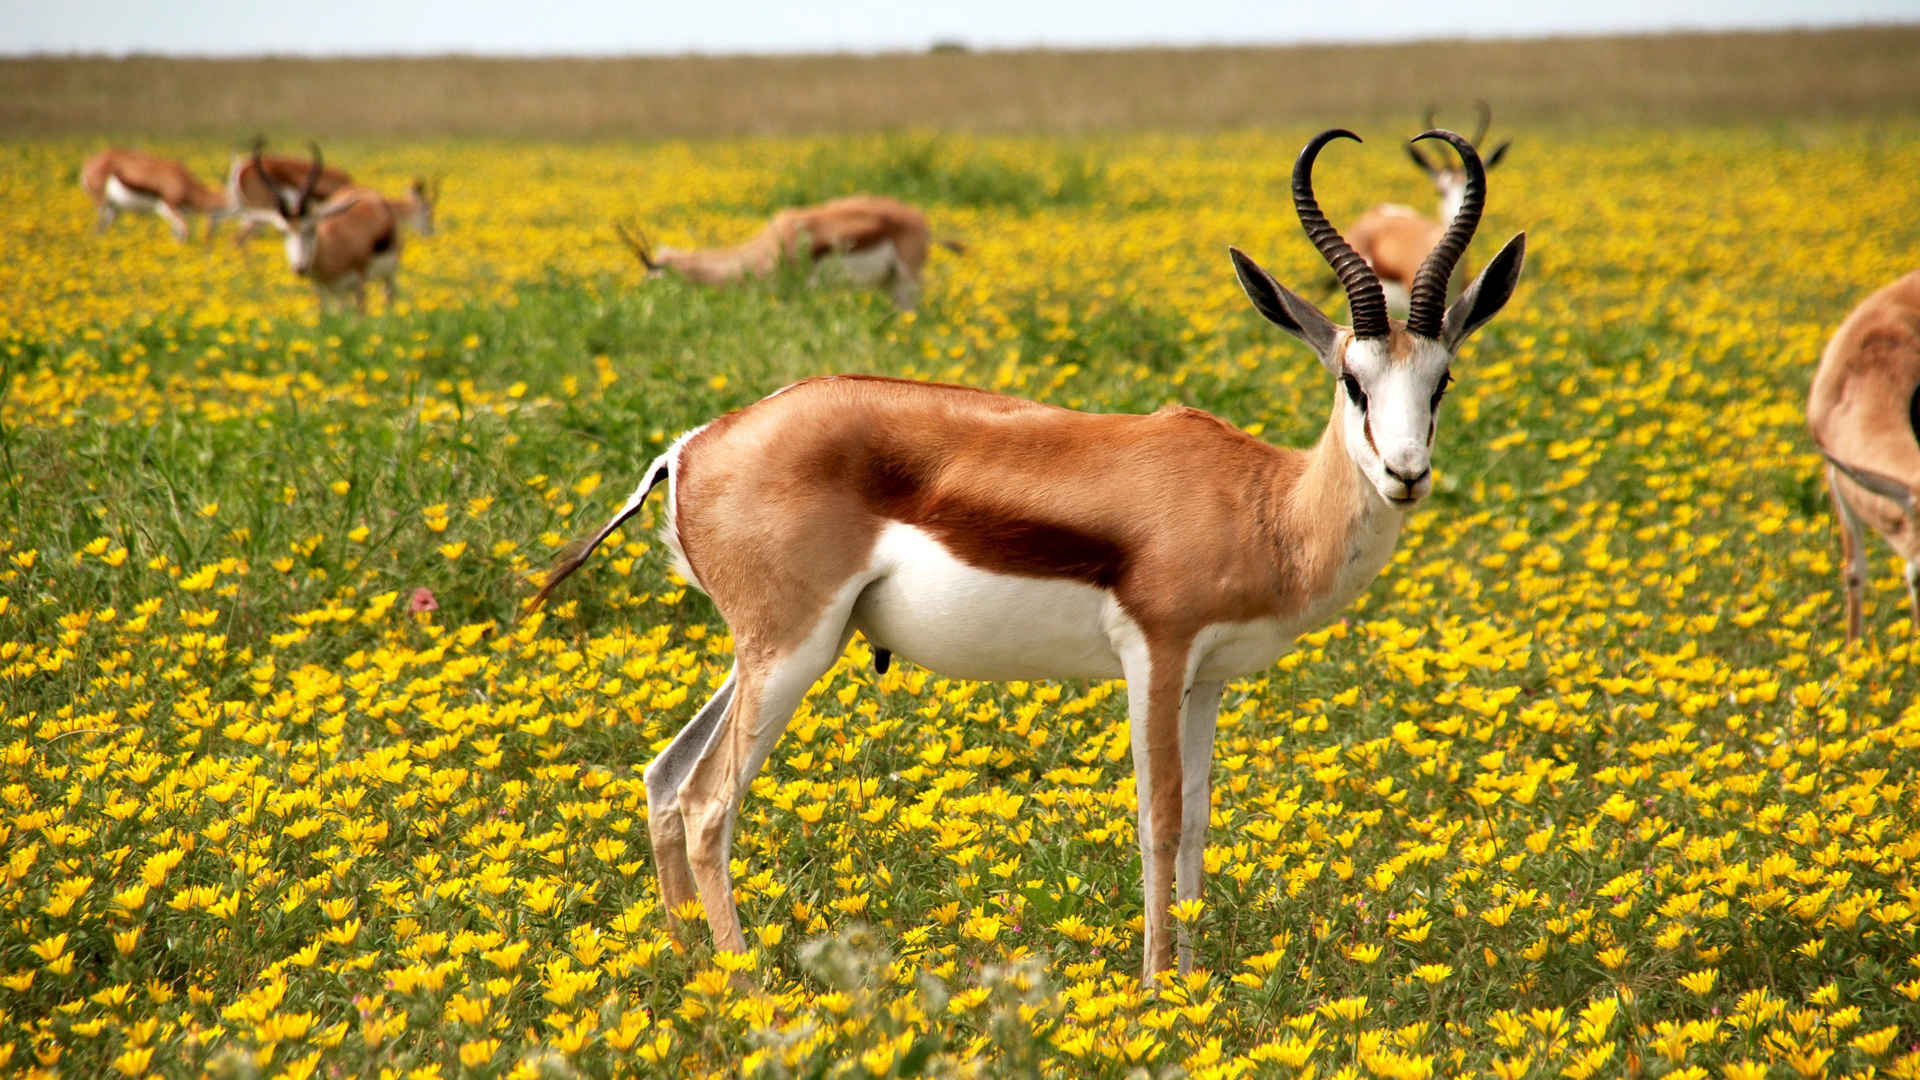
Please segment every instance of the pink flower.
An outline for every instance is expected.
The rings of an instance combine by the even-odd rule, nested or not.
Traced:
[[[413,592],[409,602],[409,611],[416,614],[435,611],[438,607],[437,601],[432,592],[426,587],[417,587]]]

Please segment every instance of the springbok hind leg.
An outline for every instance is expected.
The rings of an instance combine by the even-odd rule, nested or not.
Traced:
[[[749,639],[736,638],[736,686],[723,718],[680,788],[678,801],[686,832],[686,855],[717,949],[742,953],[747,947],[733,898],[729,865],[733,830],[741,799],[750,780],[757,774],[813,683],[832,666],[852,631],[848,624],[853,598],[852,594],[819,621],[805,641],[778,654]]]
[[[737,674],[731,670],[720,688],[645,769],[644,777],[648,800],[649,834],[664,907],[675,936],[685,944],[689,938],[675,910],[699,897],[688,859],[683,818],[679,802],[680,789],[711,742],[733,698]]]
[[[1826,470],[1828,491],[1839,527],[1843,557],[1841,569],[1845,601],[1846,643],[1851,644],[1861,636],[1863,624],[1863,593],[1868,570],[1862,525],[1840,490],[1835,467],[1829,464]]]

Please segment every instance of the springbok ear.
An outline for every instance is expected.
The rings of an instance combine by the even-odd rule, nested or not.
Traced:
[[[256,208],[246,208],[238,212],[238,216],[249,223],[272,226],[285,231],[289,228],[287,221],[281,214],[275,211]]]
[[[361,196],[355,195],[342,200],[322,206],[316,215],[316,220],[324,220],[346,212],[351,209],[361,201]]]
[[[1236,247],[1230,247],[1229,252],[1239,281],[1256,310],[1271,322],[1309,345],[1328,369],[1337,373],[1338,365],[1332,354],[1340,328],[1315,306],[1279,284],[1272,276]]]
[[[1426,157],[1417,146],[1410,142],[1403,143],[1403,148],[1413,162],[1424,172],[1430,175],[1438,171],[1438,167]]]
[[[1483,167],[1489,170],[1498,165],[1511,145],[1511,140],[1505,140],[1484,159]]]
[[[1501,310],[1510,298],[1519,280],[1524,256],[1525,236],[1524,231],[1511,239],[1473,281],[1446,313],[1441,330],[1441,341],[1449,352],[1455,352],[1464,340]]]

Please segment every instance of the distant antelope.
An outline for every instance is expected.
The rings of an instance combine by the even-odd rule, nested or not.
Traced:
[[[1917,269],[1878,290],[1853,309],[1827,344],[1811,387],[1807,417],[1814,441],[1828,460],[1826,478],[1842,541],[1847,642],[1856,641],[1862,632],[1862,596],[1869,569],[1862,523],[1870,524],[1904,560],[1912,628],[1920,631],[1920,428],[1920,273]]]
[[[285,235],[286,255],[290,268],[313,283],[323,304],[351,297],[356,310],[365,310],[365,285],[370,279],[382,282],[390,305],[397,294],[395,280],[401,249],[401,233],[397,217],[386,201],[374,190],[360,187],[345,187],[321,204],[314,197],[324,170],[319,146],[314,146],[307,176],[291,198],[276,186],[272,190],[275,205],[270,209],[248,209],[250,219],[275,227]]]
[[[1480,220],[1485,176],[1471,142],[1446,130],[1421,134],[1456,147],[1468,178],[1460,212],[1415,277],[1407,323],[1390,322],[1379,280],[1328,222],[1312,194],[1311,167],[1324,144],[1353,134],[1333,129],[1308,142],[1293,169],[1294,206],[1307,234],[1347,290],[1354,325],[1341,327],[1232,248],[1237,277],[1259,313],[1310,347],[1336,381],[1325,431],[1311,450],[1277,449],[1202,411],[1172,405],[1147,416],[1087,414],[968,388],[862,376],[811,378],[684,434],[648,466],[639,486],[608,522],[559,561],[529,605],[536,608],[665,482],[665,540],[682,574],[710,595],[735,636],[735,664],[721,688],[645,770],[652,847],[666,910],[699,899],[718,949],[745,950],[728,868],[739,802],[805,694],[859,630],[883,667],[893,653],[964,679],[1124,678],[1127,682],[1146,903],[1143,970],[1149,977],[1171,965],[1170,897],[1199,898],[1210,801],[1209,760],[1225,681],[1267,669],[1303,632],[1334,617],[1390,560],[1406,514],[1429,492],[1436,415],[1460,344],[1507,303],[1521,272],[1525,235],[1515,236],[1449,309],[1444,287]],[[1191,967],[1191,943],[1181,935],[1179,963]]]
[[[617,223],[615,228],[651,276],[671,269],[697,284],[721,284],[773,273],[783,260],[796,260],[812,267],[815,279],[838,279],[863,287],[886,288],[897,306],[912,310],[921,295],[920,275],[933,240],[924,215],[914,207],[884,196],[857,195],[835,199],[815,206],[780,210],[760,233],[737,247],[684,251],[668,248],[650,251],[643,236]],[[964,246],[949,239],[937,241],[954,253],[964,252]]]
[[[435,229],[433,214],[439,201],[441,181],[437,180],[430,182],[423,178],[417,177],[412,180],[406,196],[386,199],[388,206],[403,226],[417,235],[427,237],[434,235]]]
[[[1380,203],[1365,213],[1350,229],[1352,245],[1380,277],[1392,310],[1405,310],[1412,278],[1458,211],[1465,196],[1465,171],[1441,161],[1431,161],[1411,142],[1404,147],[1412,161],[1428,175],[1440,197],[1438,221],[1404,204]],[[1491,122],[1491,108],[1484,102],[1476,102],[1480,120],[1471,140],[1477,150],[1484,140]],[[1504,141],[1484,160],[1484,168],[1491,169],[1502,160],[1512,141]],[[1425,113],[1425,128],[1434,128],[1435,110],[1430,106]],[[1469,268],[1464,259],[1458,270],[1464,278]]]
[[[213,223],[228,213],[227,199],[218,191],[203,184],[182,163],[136,150],[112,148],[92,156],[81,166],[81,185],[98,210],[97,232],[110,227],[122,211],[152,212],[166,221],[178,240],[186,241],[190,233],[186,213],[208,214],[210,235]]]
[[[244,218],[246,223],[235,236],[235,244],[244,244],[264,221],[253,212],[275,210],[307,188],[310,162],[295,156],[264,154],[264,138],[255,138],[251,153],[234,156],[230,165],[226,182],[228,199],[233,213]],[[311,187],[309,198],[325,201],[353,185],[351,175],[335,167],[325,166]]]

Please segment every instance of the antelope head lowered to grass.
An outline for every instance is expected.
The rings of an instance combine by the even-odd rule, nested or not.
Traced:
[[[899,308],[912,309],[919,300],[921,272],[933,240],[925,217],[917,208],[884,196],[854,195],[808,207],[780,210],[755,237],[735,247],[684,251],[664,247],[652,251],[638,231],[617,223],[615,228],[651,276],[671,270],[698,284],[722,284],[771,274],[785,260],[811,267],[811,280],[839,280],[860,286],[886,289]],[[945,239],[936,241],[957,254],[965,250],[962,244]]]
[[[1853,642],[1861,635],[1863,590],[1869,571],[1863,524],[1871,525],[1904,560],[1912,627],[1920,632],[1920,270],[1912,271],[1872,294],[1848,315],[1828,343],[1812,382],[1807,417],[1814,441],[1828,460],[1826,479],[1842,540],[1847,642]]]
[[[187,241],[190,230],[185,215],[191,213],[207,214],[209,237],[216,222],[229,213],[228,200],[218,191],[201,183],[182,163],[136,150],[112,147],[85,160],[80,174],[81,185],[98,210],[97,230],[105,231],[123,211],[150,212],[164,219],[178,240]]]
[[[1307,234],[1347,289],[1355,323],[1341,327],[1235,249],[1230,252],[1240,282],[1259,313],[1310,348],[1335,380],[1324,433],[1310,450],[1277,449],[1198,409],[1170,406],[1150,415],[1094,415],[962,387],[854,375],[806,380],[682,435],[651,464],[626,504],[556,565],[529,606],[537,606],[663,483],[667,486],[664,538],[684,576],[710,595],[735,636],[735,664],[722,686],[645,770],[653,851],[666,909],[700,899],[717,948],[746,949],[732,894],[730,844],[739,802],[805,694],[859,630],[883,665],[894,652],[941,673],[967,679],[1124,678],[1127,683],[1146,903],[1143,969],[1149,977],[1172,963],[1171,900],[1200,897],[1216,714],[1226,680],[1264,670],[1364,589],[1391,557],[1406,514],[1429,492],[1436,417],[1458,347],[1502,308],[1519,281],[1525,237],[1516,235],[1450,309],[1443,290],[1481,215],[1485,177],[1469,140],[1440,130],[1419,137],[1450,142],[1464,158],[1469,188],[1460,212],[1417,276],[1409,321],[1390,322],[1379,281],[1321,213],[1311,187],[1312,164],[1326,142],[1354,135],[1334,129],[1307,143],[1292,173],[1295,207]],[[1191,942],[1181,937],[1179,963],[1191,967]]]
[[[394,280],[402,247],[398,220],[386,201],[371,188],[343,187],[323,203],[314,198],[324,172],[320,148],[315,144],[306,178],[291,197],[275,186],[273,208],[248,210],[249,218],[276,228],[285,235],[286,258],[292,271],[311,280],[324,305],[350,298],[357,310],[365,310],[365,286],[370,279],[382,282],[390,305],[398,292]]]
[[[1381,203],[1367,211],[1350,229],[1352,245],[1380,277],[1392,311],[1406,311],[1413,277],[1459,211],[1467,193],[1467,172],[1440,159],[1430,159],[1411,141],[1404,146],[1409,157],[1430,178],[1440,198],[1437,221],[1404,204]],[[1486,136],[1491,120],[1491,108],[1484,102],[1477,102],[1479,121],[1471,141],[1477,150]],[[1502,141],[1484,160],[1483,169],[1491,169],[1502,160],[1512,141]],[[1424,127],[1434,129],[1435,109],[1427,108]],[[1469,270],[1464,260],[1457,269],[1463,279]]]

